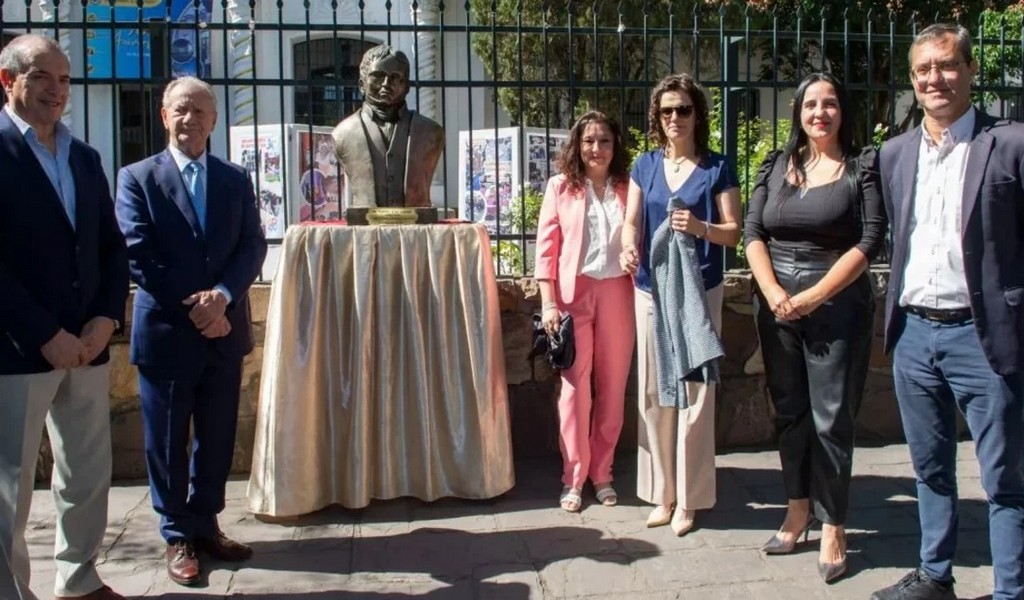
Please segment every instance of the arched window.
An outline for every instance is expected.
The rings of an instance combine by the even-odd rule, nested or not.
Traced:
[[[356,110],[362,104],[358,88],[359,64],[364,53],[376,43],[344,38],[326,38],[297,43],[294,47],[294,76],[296,84],[294,88],[294,122],[319,126],[333,126]]]

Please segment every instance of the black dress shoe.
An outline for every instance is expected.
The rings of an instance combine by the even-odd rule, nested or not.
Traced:
[[[198,583],[200,578],[200,565],[193,546],[185,540],[179,539],[168,544],[166,549],[167,571],[170,579],[178,584],[188,586]]]
[[[894,585],[877,591],[872,594],[871,600],[957,600],[953,588],[953,582],[946,583],[938,582],[932,579],[921,569],[916,569],[905,576]]]
[[[197,539],[195,543],[196,548],[216,559],[229,562],[237,562],[247,560],[252,557],[253,552],[252,547],[230,539],[220,531],[219,531],[211,538],[203,538]]]

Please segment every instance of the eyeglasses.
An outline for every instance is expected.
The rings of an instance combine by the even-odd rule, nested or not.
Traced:
[[[923,80],[928,78],[933,69],[937,70],[943,78],[955,76],[958,72],[959,67],[964,63],[960,60],[949,60],[947,61],[939,61],[924,65],[918,65],[911,68],[911,72],[916,80]]]
[[[688,105],[679,105],[667,107],[662,107],[658,110],[662,119],[670,119],[674,113],[681,118],[689,118],[694,112],[694,104]]]

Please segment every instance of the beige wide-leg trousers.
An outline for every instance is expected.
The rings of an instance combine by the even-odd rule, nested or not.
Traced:
[[[31,504],[37,459],[44,426],[48,432],[55,463],[50,481],[56,508],[55,545],[56,579],[53,594],[63,596],[82,596],[102,587],[95,565],[107,524],[108,495],[111,476],[111,449],[109,391],[109,364],[36,374],[0,376],[0,600],[36,600],[29,587],[30,567],[25,532]]]
[[[670,506],[676,504],[685,510],[701,510],[713,507],[716,500],[715,449],[715,395],[717,384],[687,382],[688,409],[664,408],[659,404],[653,330],[652,297],[650,293],[637,289],[635,293],[635,308],[637,328],[639,430],[638,447],[637,495],[641,500],[658,505]],[[720,334],[723,296],[723,285],[706,291],[711,318],[716,331]]]

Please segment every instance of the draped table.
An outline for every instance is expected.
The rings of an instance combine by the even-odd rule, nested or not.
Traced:
[[[411,496],[428,501],[449,496],[474,499],[494,497],[510,490],[514,481],[501,327],[489,237],[480,225],[375,226],[301,225],[287,229],[268,312],[248,505],[253,513],[278,517],[305,514],[332,504],[361,509],[372,500]]]

